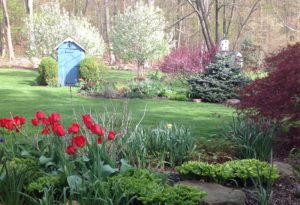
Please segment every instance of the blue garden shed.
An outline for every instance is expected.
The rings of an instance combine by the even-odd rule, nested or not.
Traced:
[[[80,63],[85,57],[85,50],[80,44],[70,37],[68,37],[54,48],[57,50],[58,70],[58,79],[60,84],[64,86],[69,86],[74,85],[78,82],[79,78],[79,67]]]

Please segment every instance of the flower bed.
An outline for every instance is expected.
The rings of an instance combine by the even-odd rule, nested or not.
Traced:
[[[1,136],[0,145],[0,203],[12,205],[33,204],[65,204],[75,200],[80,204],[163,204],[182,203],[182,199],[189,204],[197,204],[205,194],[196,189],[185,186],[171,186],[164,180],[167,176],[154,177],[152,173],[143,169],[137,169],[130,165],[137,165],[142,168],[156,164],[163,168],[166,163],[175,166],[182,157],[188,153],[183,149],[176,150],[165,143],[159,144],[157,140],[179,140],[181,146],[188,149],[194,145],[188,136],[189,132],[179,126],[169,126],[161,125],[148,133],[140,129],[130,130],[124,120],[120,123],[105,115],[92,117],[91,113],[82,115],[80,120],[76,119],[67,127],[63,125],[60,114],[54,112],[47,116],[43,111],[38,111],[28,124],[24,116],[16,116],[0,118],[0,132]],[[147,139],[143,141],[148,149],[141,149],[137,158],[132,155],[139,150],[133,150],[143,135]],[[146,190],[149,194],[142,193],[143,186],[152,186],[152,190]],[[28,126],[34,126],[34,134],[27,131]],[[145,151],[146,159],[142,159],[142,151]],[[146,163],[141,163],[141,160],[151,160]],[[149,181],[145,180],[144,176],[149,176]],[[161,151],[164,155],[155,155]],[[124,183],[126,180],[133,183]],[[130,159],[128,163],[125,159]],[[179,193],[180,197],[176,197]]]

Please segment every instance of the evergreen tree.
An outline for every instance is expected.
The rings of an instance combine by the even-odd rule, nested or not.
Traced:
[[[207,102],[223,102],[227,99],[238,97],[235,92],[236,88],[247,83],[249,81],[247,77],[241,72],[241,68],[236,65],[232,57],[233,56],[225,56],[217,55],[212,63],[210,63],[204,72],[192,77],[188,80],[189,86],[189,94],[191,98],[195,98],[200,99]]]

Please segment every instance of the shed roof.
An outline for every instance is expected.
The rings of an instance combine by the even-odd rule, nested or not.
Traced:
[[[55,50],[57,50],[63,43],[68,42],[73,42],[74,43],[79,47],[85,52],[87,51],[77,42],[77,41],[70,37],[68,37],[60,43],[55,47]]]

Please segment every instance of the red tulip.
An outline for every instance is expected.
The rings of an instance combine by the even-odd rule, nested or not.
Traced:
[[[65,149],[67,150],[65,150],[67,154],[72,155],[74,155],[76,152],[76,147],[72,145],[70,145]]]
[[[95,124],[91,127],[91,131],[93,134],[97,134],[99,136],[103,136],[104,134],[104,130],[99,124]]]
[[[86,136],[85,138],[82,134],[81,136],[77,136],[73,137],[72,141],[74,146],[77,147],[81,147],[85,146],[86,142]]]
[[[50,128],[46,127],[44,127],[42,131],[42,135],[48,135],[50,132]]]
[[[39,124],[39,120],[37,118],[33,118],[32,120],[31,118],[31,122],[33,126],[37,126]]]
[[[103,140],[102,137],[98,137],[97,140],[97,144],[102,144]]]
[[[42,119],[42,124],[46,126],[50,125],[50,121],[46,118],[43,118],[45,119]]]
[[[45,117],[45,115],[43,111],[40,110],[36,112],[36,118],[40,120],[44,119]]]
[[[115,132],[111,130],[110,132],[109,130],[108,136],[108,140],[114,140],[115,136]]]
[[[61,124],[55,123],[52,125],[52,129],[55,134],[60,137],[61,137],[65,136],[65,132],[64,128]]]
[[[80,129],[80,127],[79,123],[73,122],[75,123],[72,123],[70,127],[68,129],[68,133],[71,134],[75,134],[79,133]]]
[[[86,114],[82,115],[82,120],[83,122],[90,121],[91,121],[91,117],[90,114]]]
[[[21,125],[25,124],[26,120],[26,118],[22,116],[15,116],[14,118],[13,116],[14,123],[17,125]]]
[[[48,119],[50,122],[52,124],[60,121],[61,118],[59,113],[52,113],[48,118]]]
[[[90,129],[91,129],[93,124],[92,121],[90,114],[85,114],[83,115],[82,116],[82,120],[87,128]]]
[[[4,127],[5,122],[5,118],[0,118],[0,127]]]
[[[15,127],[15,126],[14,122],[12,118],[4,118],[4,123],[3,121],[4,125],[3,125],[7,130],[12,131]]]

